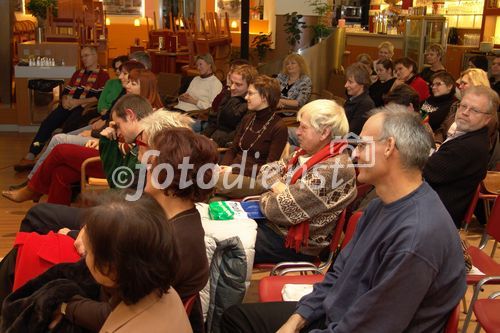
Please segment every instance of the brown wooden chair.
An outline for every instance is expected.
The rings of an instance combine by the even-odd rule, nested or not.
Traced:
[[[81,193],[92,191],[103,191],[109,189],[109,185],[106,178],[102,178],[88,177],[86,174],[86,169],[88,164],[95,163],[101,163],[101,159],[97,156],[98,157],[92,157],[87,159],[82,163],[81,168]]]

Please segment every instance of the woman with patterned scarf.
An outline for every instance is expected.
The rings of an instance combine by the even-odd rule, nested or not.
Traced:
[[[342,139],[349,131],[348,123],[343,108],[331,100],[315,100],[301,108],[297,116],[300,125],[297,130],[300,147],[289,159],[266,164],[260,170],[258,180],[270,190],[260,197],[260,208],[267,219],[266,223],[259,223],[255,248],[255,263],[275,263],[283,261],[298,260],[311,261],[328,247],[331,236],[343,209],[355,198],[356,192],[355,171],[348,153],[344,149],[348,147],[347,142]]]

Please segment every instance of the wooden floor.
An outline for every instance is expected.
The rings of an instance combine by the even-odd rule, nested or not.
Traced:
[[[25,180],[27,173],[15,173],[12,166],[25,154],[33,136],[33,133],[4,133],[0,132],[0,190],[5,189],[10,185],[19,183]],[[0,196],[0,258],[4,256],[11,248],[20,223],[26,212],[34,204],[31,202],[20,204],[13,203]],[[243,302],[258,302],[258,284],[260,279],[269,273],[266,272],[253,271],[251,286]],[[473,223],[467,234],[467,238],[472,245],[478,245],[482,229]],[[495,290],[500,290],[500,286],[487,286],[484,294],[488,295]],[[500,249],[498,249],[495,256],[495,261],[500,262]],[[486,250],[489,254],[494,242],[490,241]],[[469,288],[466,297],[469,302],[472,293],[471,288]],[[469,326],[468,332],[473,332],[474,325]],[[460,328],[465,315],[461,314]]]

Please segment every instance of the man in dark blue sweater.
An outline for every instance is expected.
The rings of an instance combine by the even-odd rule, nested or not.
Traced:
[[[358,181],[375,185],[378,198],[370,203],[359,223],[352,240],[340,254],[331,271],[326,274],[324,281],[315,285],[312,293],[303,297],[298,303],[275,303],[247,304],[227,309],[222,321],[222,332],[357,332],[442,332],[450,313],[463,296],[466,289],[465,276],[465,267],[458,234],[450,216],[432,188],[422,180],[422,170],[428,157],[431,145],[429,137],[417,116],[398,106],[391,106],[381,110],[367,120],[361,133],[362,141],[358,144],[354,154],[360,164]]]

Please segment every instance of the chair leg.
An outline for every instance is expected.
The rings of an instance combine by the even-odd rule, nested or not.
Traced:
[[[478,323],[477,323],[474,333],[479,333],[481,329],[481,325]]]
[[[498,243],[499,242],[495,240],[494,244],[493,245],[492,251],[490,257],[493,258],[494,258],[494,257]]]
[[[467,314],[467,305],[465,295],[464,296],[462,299],[463,307],[464,309],[463,313],[466,314]]]

